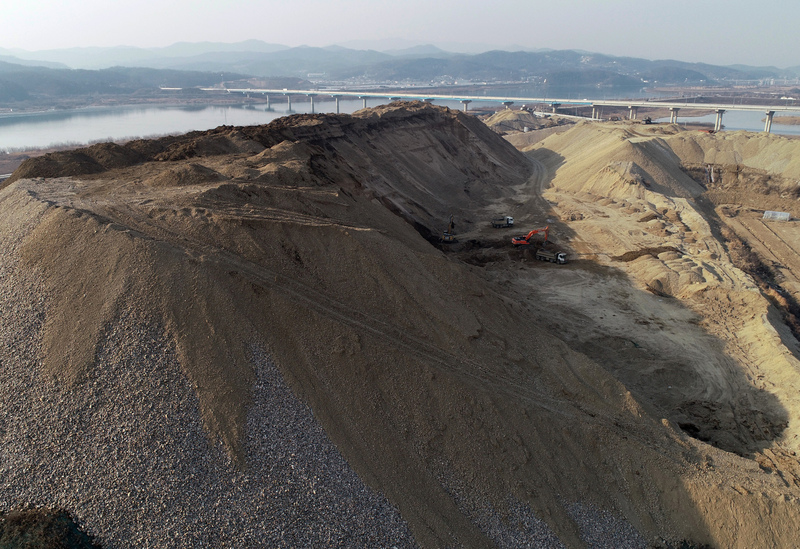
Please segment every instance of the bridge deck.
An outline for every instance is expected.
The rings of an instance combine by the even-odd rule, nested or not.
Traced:
[[[482,96],[409,93],[360,92],[331,90],[262,89],[252,88],[201,88],[205,91],[225,91],[233,93],[283,95],[306,95],[339,97],[404,99],[411,100],[440,100],[502,103],[506,102],[523,103],[539,103],[578,106],[612,106],[628,108],[634,107],[651,108],[665,108],[706,110],[780,112],[800,112],[800,105],[753,105],[726,103],[700,103],[672,101],[662,101],[642,99],[630,100],[610,100],[568,99],[537,97]]]

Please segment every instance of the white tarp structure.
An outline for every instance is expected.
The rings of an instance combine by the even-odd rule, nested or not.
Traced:
[[[790,217],[790,213],[786,212],[770,211],[765,211],[763,216],[763,220],[778,221],[789,221],[791,216]]]

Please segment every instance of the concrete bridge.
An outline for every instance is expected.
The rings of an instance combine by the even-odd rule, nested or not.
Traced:
[[[314,113],[314,98],[319,96],[332,97],[336,103],[336,112],[339,113],[339,102],[342,97],[363,99],[364,109],[368,98],[381,98],[393,101],[401,100],[444,101],[457,101],[462,103],[464,111],[468,111],[468,105],[473,102],[499,103],[508,108],[515,103],[548,105],[554,114],[559,107],[569,106],[592,107],[592,120],[600,120],[599,112],[602,107],[621,107],[629,109],[629,119],[636,119],[638,108],[665,108],[670,110],[670,123],[677,123],[679,110],[710,110],[716,112],[715,131],[721,130],[723,114],[727,111],[760,111],[766,115],[765,132],[770,133],[775,112],[800,112],[800,105],[754,105],[719,103],[696,103],[672,100],[662,101],[642,99],[636,100],[592,100],[558,99],[539,97],[474,96],[414,93],[353,92],[349,91],[323,90],[265,89],[236,88],[201,88],[205,91],[226,91],[230,93],[253,94],[265,95],[269,107],[270,95],[281,95],[287,98],[288,108],[291,112],[291,96],[302,95],[309,97],[311,102],[311,112]]]

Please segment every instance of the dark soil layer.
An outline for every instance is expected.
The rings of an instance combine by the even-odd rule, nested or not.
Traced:
[[[100,549],[99,545],[75,523],[69,513],[63,510],[41,508],[15,511],[0,515],[0,549]]]

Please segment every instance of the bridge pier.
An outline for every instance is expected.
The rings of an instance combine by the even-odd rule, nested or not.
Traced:
[[[359,96],[359,99],[362,99],[363,104],[362,108],[366,109],[367,107],[367,102],[368,96]]]
[[[552,113],[557,113],[558,108],[562,105],[559,103],[551,103],[550,105],[552,109]]]
[[[765,127],[764,131],[767,133],[771,133],[771,128],[775,111],[766,111],[767,118],[766,119]]]
[[[468,111],[468,104],[471,103],[471,100],[461,100],[461,102],[463,105],[463,111],[466,112]]]
[[[595,120],[599,118],[599,109],[596,105],[592,105],[592,113],[591,117],[594,121]]]
[[[266,100],[266,111],[272,111],[273,109],[271,107],[269,94],[265,94]]]
[[[335,102],[335,106],[336,114],[339,114],[340,112],[340,95],[333,95],[332,97],[334,98]]]
[[[720,131],[720,130],[722,126],[722,117],[725,111],[724,109],[717,109],[716,111],[715,109],[716,117],[714,131],[716,132]]]
[[[287,99],[287,113],[291,113],[292,112],[291,101],[291,96],[288,94],[286,95]]]
[[[676,107],[670,107],[670,123],[674,123],[677,124],[678,122],[678,112],[680,109]]]
[[[314,104],[314,100],[315,94],[307,94],[307,95],[310,99],[310,112],[311,114],[315,114]]]
[[[632,120],[636,120],[637,118],[637,114],[638,108],[639,107],[635,106],[630,105],[632,106],[628,106],[629,110],[629,119]]]
[[[512,101],[505,101],[502,103],[505,107],[505,109],[510,109],[511,105],[513,105],[514,102]]]

